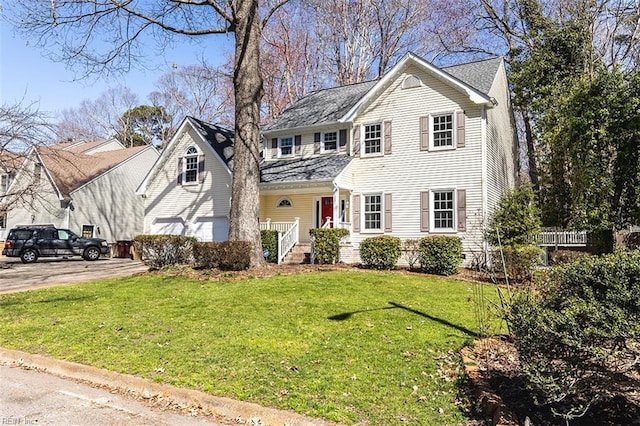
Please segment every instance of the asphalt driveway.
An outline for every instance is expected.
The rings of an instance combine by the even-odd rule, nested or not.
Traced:
[[[34,264],[23,264],[19,258],[8,258],[0,255],[0,294],[51,286],[85,282],[102,279],[130,276],[147,271],[148,267],[139,261],[118,258],[97,260],[92,262],[78,259],[41,258]]]

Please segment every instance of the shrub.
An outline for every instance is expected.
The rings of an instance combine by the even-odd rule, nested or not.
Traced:
[[[532,281],[536,268],[540,265],[544,254],[544,250],[536,245],[528,244],[516,244],[518,245],[507,246],[503,247],[503,253],[507,271],[504,271],[501,254],[499,250],[492,251],[492,260],[496,271],[504,273],[514,281],[522,283],[529,283]]]
[[[251,243],[244,241],[226,241],[220,243],[219,248],[220,252],[219,263],[218,267],[222,270],[229,270],[236,271],[249,269],[250,263]]]
[[[485,237],[490,244],[494,246],[498,246],[498,234],[500,238],[500,245],[512,245],[527,244],[531,242],[533,238],[541,232],[540,212],[536,204],[534,191],[530,185],[528,185],[505,192],[490,217],[487,229],[485,233]]]
[[[462,260],[462,243],[459,237],[443,236],[429,236],[421,239],[419,245],[420,252],[419,256],[422,269],[429,273],[441,275],[449,275],[457,273]]]
[[[569,250],[559,249],[551,252],[550,261],[551,265],[558,265],[573,262],[584,257],[589,256],[589,253],[583,251]]]
[[[375,237],[367,238],[360,243],[360,258],[365,266],[376,269],[394,269],[400,256],[401,240],[397,237],[385,235],[381,235]]]
[[[197,266],[203,268],[207,269],[211,269],[218,268],[220,261],[220,242],[197,242],[194,246],[194,260]]]
[[[161,268],[167,266],[182,264],[190,264],[193,260],[193,247],[197,241],[194,237],[190,237],[175,235],[139,235],[134,238],[134,250],[140,255],[142,260],[152,268]]]
[[[620,252],[600,257],[588,256],[553,270],[548,284],[537,293],[523,292],[514,300],[508,317],[528,385],[539,404],[549,406],[551,411],[567,420],[581,415],[597,400],[625,399],[627,393],[637,388],[637,361],[640,357],[640,252]]]
[[[313,251],[315,259],[318,263],[331,264],[336,263],[339,258],[340,239],[350,234],[347,229],[339,228],[314,228],[309,230],[313,245]]]
[[[414,269],[419,260],[419,244],[421,242],[417,239],[407,239],[402,242],[402,255],[408,264],[410,269]]]
[[[278,231],[274,230],[261,230],[261,237],[263,253],[268,249],[268,255],[266,259],[268,262],[275,263],[277,262],[278,252]]]

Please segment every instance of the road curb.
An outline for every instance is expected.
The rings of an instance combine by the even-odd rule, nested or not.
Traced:
[[[59,360],[15,350],[0,348],[0,363],[34,369],[65,378],[84,381],[96,385],[117,389],[126,393],[135,393],[145,398],[152,398],[157,396],[183,406],[197,407],[207,412],[215,414],[237,424],[241,424],[246,421],[261,426],[273,425],[300,426],[339,426],[337,424],[287,411],[264,407],[253,403],[238,401],[224,397],[218,397],[202,392],[158,383],[135,376],[113,372],[72,362]]]

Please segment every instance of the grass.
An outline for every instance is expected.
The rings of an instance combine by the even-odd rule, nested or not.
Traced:
[[[198,281],[160,275],[151,275],[40,290],[0,296],[0,346],[55,357],[180,386],[350,424],[388,425],[403,422],[407,424],[460,424],[467,419],[458,399],[459,349],[475,337],[476,325],[473,302],[473,283],[396,273],[333,271],[228,282]]]

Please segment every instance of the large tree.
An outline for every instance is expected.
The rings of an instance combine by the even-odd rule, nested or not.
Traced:
[[[57,59],[84,66],[84,73],[124,72],[144,58],[151,41],[162,47],[169,41],[184,41],[196,37],[203,38],[208,35],[234,33],[234,59],[233,74],[235,109],[235,149],[229,235],[230,240],[244,240],[252,243],[251,266],[257,266],[263,263],[258,219],[259,213],[260,106],[263,90],[260,68],[260,34],[265,21],[288,0],[280,0],[262,10],[259,0],[213,1],[176,0],[163,2],[111,0],[53,0],[49,2],[35,2],[31,0],[15,0],[6,9],[17,26],[41,45],[56,53]]]

